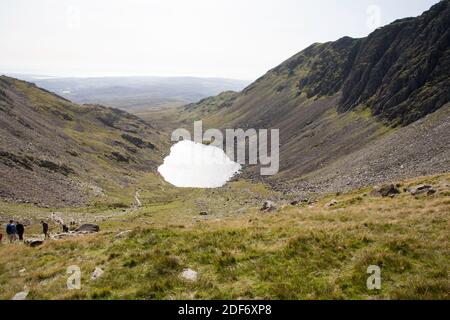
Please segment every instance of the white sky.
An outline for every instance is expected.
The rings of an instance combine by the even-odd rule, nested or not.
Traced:
[[[343,36],[362,37],[371,32],[375,26],[387,24],[398,18],[420,15],[438,0],[177,0],[4,0],[0,0],[0,72],[14,72],[66,76],[151,75],[175,75],[214,76],[253,80],[312,43],[335,40]]]

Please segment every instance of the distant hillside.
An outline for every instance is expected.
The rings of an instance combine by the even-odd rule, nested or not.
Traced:
[[[450,0],[443,0],[419,17],[399,20],[370,34],[367,38],[355,39],[346,37],[334,42],[313,45],[289,59],[269,72],[239,93],[229,93],[209,98],[185,107],[181,114],[185,122],[203,118],[208,127],[279,128],[281,136],[280,174],[271,179],[292,183],[292,188],[299,188],[306,191],[317,190],[327,190],[331,191],[370,184],[393,179],[445,171],[450,170],[450,103]],[[257,178],[254,168],[250,168],[245,174]]]
[[[77,205],[92,199],[101,200],[103,195],[113,192],[134,184],[146,172],[154,171],[157,164],[161,162],[163,149],[167,139],[150,125],[139,118],[126,112],[97,105],[77,105],[30,83],[3,76],[0,79],[0,197],[5,200],[35,203],[39,205]]]
[[[100,104],[129,111],[139,111],[170,106],[179,106],[198,101],[206,97],[218,94],[223,91],[231,90],[240,91],[250,82],[239,80],[216,78],[174,77],[103,77],[81,78],[63,78],[53,77],[49,78],[36,76],[12,75],[17,78],[32,82],[43,88],[56,93],[76,103],[87,103]]]

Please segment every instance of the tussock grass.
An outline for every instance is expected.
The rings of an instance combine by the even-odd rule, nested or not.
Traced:
[[[100,234],[71,239],[50,241],[38,248],[30,248],[20,244],[9,245],[3,244],[0,248],[0,298],[9,299],[26,285],[30,290],[29,298],[38,299],[325,299],[449,299],[448,265],[450,261],[449,224],[450,206],[447,187],[440,187],[436,195],[415,197],[406,192],[394,198],[375,198],[368,195],[368,189],[356,190],[346,194],[325,196],[311,208],[306,206],[284,206],[274,213],[260,213],[259,208],[263,200],[281,196],[262,186],[243,181],[234,182],[223,188],[214,190],[176,189],[162,182],[155,176],[148,176],[141,183],[143,208],[99,222],[101,229]],[[82,270],[82,290],[66,290],[66,267],[77,264]],[[367,290],[367,268],[370,264],[381,267],[382,290]],[[449,174],[403,181],[402,188],[425,182],[440,186],[450,178]],[[191,268],[200,274],[197,282],[189,282],[178,277],[184,268]],[[97,265],[105,271],[102,277],[94,281],[89,278]],[[91,211],[92,217],[106,214],[99,208]],[[334,197],[339,203],[334,207],[324,207]],[[133,231],[117,239],[116,234],[124,230]],[[199,215],[199,211],[207,209],[209,214],[205,217]]]

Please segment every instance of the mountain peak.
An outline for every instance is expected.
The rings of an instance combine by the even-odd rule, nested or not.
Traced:
[[[337,108],[342,112],[364,106],[371,108],[373,114],[393,124],[407,125],[438,109],[450,100],[448,70],[450,70],[450,8],[448,0],[443,0],[418,17],[402,19],[376,30],[365,38],[342,37],[336,41],[312,45],[270,71],[280,76],[285,75],[289,78],[296,78],[297,95],[305,94],[308,98],[327,96],[343,93]]]

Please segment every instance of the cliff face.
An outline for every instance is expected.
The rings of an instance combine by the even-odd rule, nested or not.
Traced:
[[[348,75],[342,89],[343,96],[339,106],[339,110],[348,110],[361,105],[367,105],[372,109],[373,114],[381,117],[395,124],[408,124],[438,109],[450,100],[450,79],[449,75],[450,65],[450,1],[445,0],[437,4],[418,18],[402,19],[374,32],[366,38],[359,41],[356,47],[354,60],[351,64],[351,71]]]
[[[374,114],[394,125],[406,125],[438,109],[450,100],[450,79],[448,75],[450,68],[450,2],[446,0],[439,3],[419,17],[399,20],[370,34],[367,38],[359,39],[343,38],[335,42],[313,45],[271,71],[278,75],[286,75],[290,77],[297,77],[298,94],[305,93],[308,98],[334,95],[341,90],[342,97],[338,104],[339,111],[351,110],[361,105],[369,107]]]

